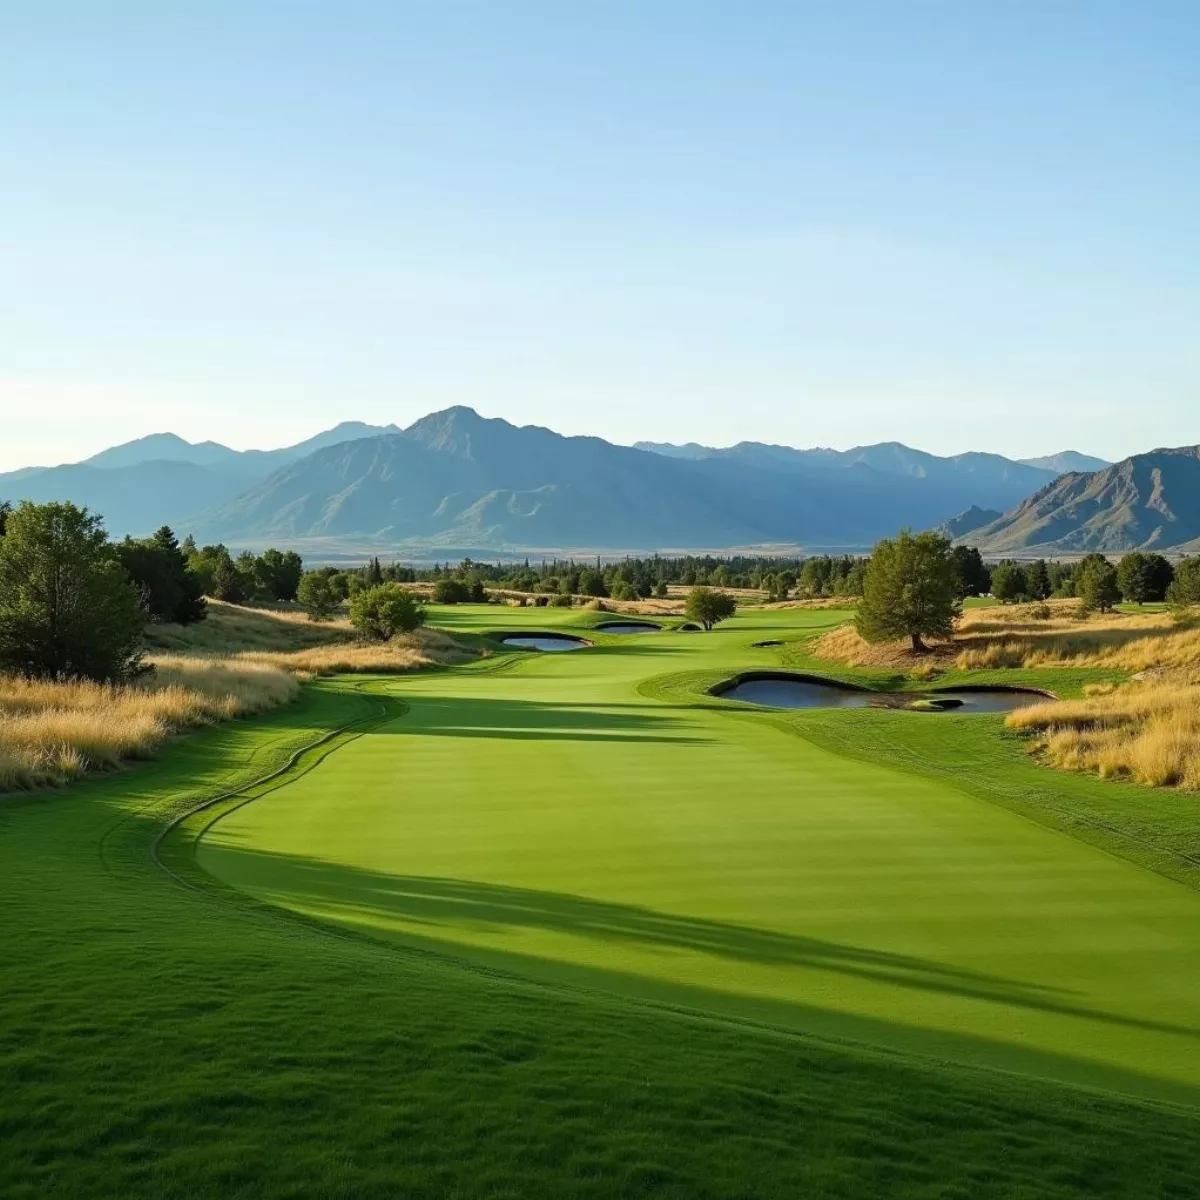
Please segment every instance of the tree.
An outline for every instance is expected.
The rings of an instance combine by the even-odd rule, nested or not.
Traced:
[[[244,603],[247,598],[246,580],[226,550],[223,556],[217,558],[211,572],[210,592],[215,598],[235,605]]]
[[[1026,578],[1028,594],[1033,600],[1046,600],[1051,596],[1052,588],[1047,564],[1044,559],[1039,559],[1030,565],[1026,572]]]
[[[8,516],[5,537],[0,542],[0,668],[28,676],[119,681],[136,674],[140,667],[140,647],[145,619],[137,587],[129,579],[106,536],[100,517],[65,501],[38,505],[24,502]]]
[[[386,583],[362,589],[352,599],[350,605],[350,621],[361,637],[368,639],[386,641],[398,633],[413,631],[425,622],[425,610],[415,595],[398,584]]]
[[[146,612],[153,621],[187,624],[205,619],[207,613],[201,578],[190,568],[188,560],[169,526],[162,526],[151,538],[138,540],[127,537],[116,548],[117,555],[128,574],[140,591]]]
[[[287,601],[296,600],[298,587],[303,573],[303,563],[300,555],[293,551],[282,552],[274,548],[269,548],[254,562],[253,575],[255,582],[254,593],[264,599]]]
[[[663,580],[659,580],[655,585],[653,594],[656,599],[667,599],[669,594],[667,582]]]
[[[463,580],[454,578],[441,578],[434,586],[432,596],[434,603],[445,605],[452,605],[469,602],[471,598],[471,590],[468,584]]]
[[[1200,604],[1200,555],[1182,559],[1175,568],[1174,577],[1166,592],[1166,601],[1177,606],[1187,606]]]
[[[885,539],[876,544],[867,566],[862,597],[855,619],[857,631],[868,642],[890,641],[905,637],[909,638],[914,652],[926,651],[925,637],[949,639],[962,610],[958,596],[958,580],[949,540],[933,532],[914,534],[905,529],[896,539]]]
[[[580,573],[578,592],[583,595],[600,598],[608,597],[609,593],[603,574],[597,569],[589,568]]]
[[[733,616],[736,610],[736,603],[733,597],[721,591],[715,591],[705,586],[696,586],[689,592],[685,605],[685,614],[689,620],[700,625],[706,630],[711,630],[716,623]]]
[[[990,572],[984,563],[978,548],[961,546],[954,546],[951,553],[956,579],[956,590],[959,598],[985,595],[991,587]]]
[[[1086,566],[1077,577],[1076,593],[1085,611],[1098,611],[1103,613],[1111,610],[1121,597],[1121,591],[1118,581],[1117,570],[1100,555],[1096,560],[1087,561]]]
[[[1127,602],[1142,605],[1148,599],[1152,584],[1150,556],[1135,551],[1124,556],[1117,567],[1117,576],[1118,586],[1122,597]]]
[[[305,608],[311,621],[317,622],[329,620],[337,609],[341,599],[341,595],[331,576],[323,572],[311,572],[303,575],[297,589],[297,598],[301,606]]]
[[[10,502],[6,501],[0,501],[0,539],[5,536],[7,521],[12,511],[12,506]]]
[[[991,595],[1002,603],[1008,603],[1021,600],[1031,595],[1026,570],[1018,564],[1005,560],[995,566],[991,573]]]

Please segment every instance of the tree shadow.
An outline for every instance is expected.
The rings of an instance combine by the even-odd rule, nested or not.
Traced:
[[[413,694],[404,698],[413,702],[403,718],[380,727],[374,733],[415,737],[425,736],[533,740],[696,745],[711,743],[714,739],[695,733],[696,725],[660,706],[634,704],[548,703],[526,700]]]
[[[1071,990],[1023,982],[915,956],[599,900],[581,896],[454,879],[394,875],[303,857],[210,843],[204,853],[219,876],[247,881],[257,895],[278,905],[314,910],[358,925],[382,917],[430,937],[453,942],[455,928],[499,932],[517,929],[540,930],[661,951],[697,953],[750,964],[814,969],[922,992],[950,995],[1048,1013],[1084,1018],[1123,1027],[1200,1039],[1200,1029],[1101,1011],[1070,1001]]]

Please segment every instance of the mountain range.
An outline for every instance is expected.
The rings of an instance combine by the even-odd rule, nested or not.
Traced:
[[[990,555],[1072,554],[1150,549],[1189,553],[1200,552],[1200,446],[1158,450],[1134,456],[1095,472],[1066,474],[1036,492],[1011,511],[975,527],[961,537]]]
[[[387,549],[418,555],[449,547],[501,551],[602,551],[777,546],[858,550],[903,526],[937,527],[998,553],[1020,552],[1024,547],[1089,548],[1127,537],[1158,545],[1190,528],[1186,502],[1164,500],[1163,487],[1189,489],[1178,463],[1194,452],[1175,451],[1157,493],[1139,457],[1086,474],[1074,469],[1102,462],[1072,451],[1023,462],[979,451],[944,458],[892,442],[837,451],[746,442],[727,448],[643,443],[632,447],[486,418],[462,406],[431,414],[406,428],[347,422],[291,447],[240,452],[214,442],[191,443],[165,432],[113,447],[79,463],[0,474],[0,498],[70,499],[103,513],[111,533],[144,533],[164,522],[204,540],[222,540],[235,547],[275,544]],[[1127,470],[1130,482],[1091,493],[1089,481]],[[1154,498],[1148,512],[1171,511],[1155,533],[1142,496]],[[1065,509],[1073,505],[1087,529],[1079,533]],[[1126,517],[1104,517],[1119,508]]]

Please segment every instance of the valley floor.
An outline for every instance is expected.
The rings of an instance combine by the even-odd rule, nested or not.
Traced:
[[[604,636],[591,612],[470,607],[436,611],[434,621],[470,638],[509,629],[580,631],[597,645],[569,654],[504,654],[433,674],[323,680],[279,713],[198,734],[162,761],[61,794],[0,802],[0,1065],[1,1195],[122,1195],[1186,1196],[1200,1194],[1200,898],[1188,872],[1196,831],[1172,796],[1055,773],[1032,762],[995,716],[865,711],[774,713],[708,697],[709,685],[739,670],[804,659],[804,638],[843,619],[837,611],[750,611],[713,632]]]

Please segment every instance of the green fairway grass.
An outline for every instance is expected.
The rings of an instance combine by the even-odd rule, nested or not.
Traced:
[[[268,800],[244,806],[209,828],[198,848],[199,864],[222,880],[267,901],[514,970],[926,1054],[1182,1100],[1200,1095],[1200,894],[1024,819],[944,781],[830,753],[804,737],[804,715],[781,719],[732,706],[664,706],[637,686],[679,666],[734,667],[780,616],[764,612],[705,635],[678,634],[609,643],[569,655],[528,655],[506,672],[457,672],[380,684],[405,710]],[[971,716],[869,713],[911,731],[914,719],[949,741]],[[840,617],[818,612],[785,615],[793,636],[799,621],[826,626]],[[454,619],[494,625],[499,618],[487,609]],[[833,713],[847,730],[865,713]]]
[[[785,1196],[1025,1197],[1196,1196],[1200,1160],[1200,893],[1190,886],[1199,828],[1192,800],[1042,769],[994,716],[869,711],[774,713],[710,697],[706,689],[740,670],[807,662],[806,637],[845,618],[831,611],[752,610],[709,634],[603,635],[597,612],[465,606],[431,611],[433,622],[493,648],[492,658],[425,675],[323,680],[289,708],[182,739],[160,760],[59,793],[0,800],[0,1197]],[[596,645],[570,654],[505,653],[490,633],[573,631]],[[1083,674],[1054,674],[1060,691],[1078,690]],[[1008,673],[1044,685],[1051,673]]]

